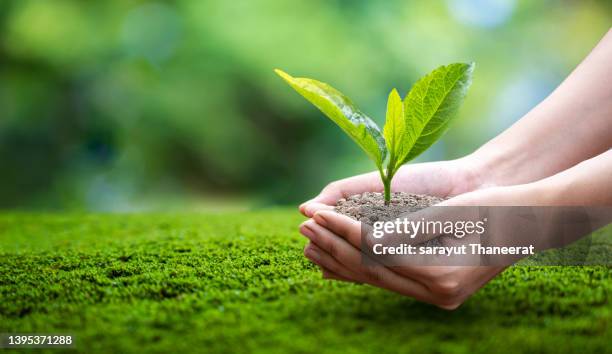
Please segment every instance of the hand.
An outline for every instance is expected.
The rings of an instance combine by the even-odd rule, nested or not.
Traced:
[[[398,171],[392,183],[392,191],[450,197],[484,187],[481,181],[476,161],[470,156],[455,160],[427,163],[404,166]],[[324,188],[318,196],[300,205],[299,209],[302,214],[308,217],[313,217],[318,211],[331,210],[338,200],[352,195],[367,192],[383,192],[383,186],[378,172],[372,172],[333,182]],[[418,294],[386,286],[386,282],[369,280],[369,270],[353,271],[344,266],[329,255],[332,243],[326,243],[325,251],[312,242],[305,247],[305,255],[321,267],[324,278],[355,282],[367,283],[414,296]],[[308,221],[299,228],[305,236],[320,234],[324,235],[321,239],[333,239],[347,246],[346,241],[342,242],[340,237],[334,235],[329,231],[312,221]],[[444,293],[453,289],[445,289],[447,279],[441,275],[449,270],[436,267],[428,267],[430,274],[444,284],[437,289]],[[349,248],[342,248],[350,252],[350,256],[355,265],[360,265],[360,255],[357,243]],[[400,275],[380,269],[399,285],[404,283]],[[357,223],[357,230],[360,224],[345,216],[345,221],[349,223]],[[425,293],[421,293],[419,299],[426,301]],[[455,303],[448,302],[440,305],[449,307]],[[321,257],[321,262],[316,262],[317,254]],[[316,218],[322,222],[323,213]],[[471,274],[466,268],[466,274]],[[373,271],[376,278],[377,271]]]
[[[445,309],[453,309],[458,307],[472,294],[503,270],[506,266],[400,266],[386,267],[381,265],[367,266],[362,263],[360,222],[329,210],[317,210],[311,219],[300,225],[300,232],[311,240],[304,250],[305,256],[321,267],[324,278],[369,284],[390,290],[433,304]],[[440,206],[585,206],[612,206],[612,195],[609,182],[612,171],[612,148],[606,152],[583,162],[554,176],[531,183],[519,185],[476,189],[444,201]],[[516,232],[511,231],[513,224],[502,218],[499,224],[487,225],[490,229],[495,230],[496,243],[501,244],[503,240],[516,239]],[[574,240],[551,239],[537,240],[545,244],[560,244]],[[610,216],[607,212],[602,219],[597,221],[601,225],[593,225],[593,230],[610,222]],[[461,242],[450,238],[442,241],[451,242]],[[557,237],[556,232],[545,237]],[[576,239],[585,235],[577,234]],[[406,174],[404,178],[413,179]]]
[[[359,283],[365,283],[409,296],[421,301],[433,304],[441,308],[450,310],[459,307],[468,297],[506,267],[457,266],[385,267],[381,265],[371,266],[363,265],[361,259],[362,255],[358,244],[354,244],[355,239],[343,234],[345,228],[355,229],[359,233],[359,226],[352,226],[345,216],[329,211],[322,211],[315,214],[316,222],[311,220],[302,225],[301,232],[312,241],[304,249],[305,256],[321,268],[324,278]],[[323,227],[320,223],[328,226]]]
[[[310,240],[304,251],[305,256],[321,268],[324,278],[369,284],[403,294],[438,306],[445,309],[454,309],[461,305],[466,299],[503,270],[506,266],[402,266],[364,265],[362,261],[361,242],[361,226],[360,222],[329,210],[317,210],[312,218],[301,225],[300,232]],[[441,204],[449,206],[514,205],[527,202],[534,205],[540,204],[548,198],[541,184],[530,184],[508,187],[498,187],[478,190],[449,199]],[[448,237],[442,244],[456,246],[460,242],[467,242]],[[500,227],[493,225],[494,229],[499,232]]]
[[[392,181],[392,191],[431,195],[442,197],[449,197],[481,188],[483,187],[475,159],[470,156],[455,160],[417,164],[401,167]],[[299,209],[302,214],[311,218],[317,210],[331,210],[338,200],[355,194],[361,194],[365,192],[383,192],[383,186],[378,172],[372,172],[332,182],[324,188],[318,196],[300,205]]]

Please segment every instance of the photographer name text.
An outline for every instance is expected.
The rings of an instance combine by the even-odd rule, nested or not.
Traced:
[[[396,246],[385,246],[382,244],[375,244],[372,248],[373,253],[377,255],[441,255],[445,256],[466,255],[470,254],[475,255],[533,255],[535,251],[533,245],[525,246],[486,246],[476,243],[457,246],[416,246],[408,244],[403,244]]]

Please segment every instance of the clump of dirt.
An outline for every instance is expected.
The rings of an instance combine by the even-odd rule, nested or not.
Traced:
[[[405,213],[417,211],[439,203],[445,200],[444,198],[426,195],[413,194],[401,192],[391,194],[391,200],[389,205],[384,205],[384,197],[382,193],[367,192],[362,194],[356,195],[341,199],[336,204],[335,211],[370,225],[377,221],[384,221],[394,219]]]

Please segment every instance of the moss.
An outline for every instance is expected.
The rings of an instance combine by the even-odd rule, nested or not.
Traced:
[[[370,287],[321,280],[317,271],[302,255],[303,241],[295,227],[303,219],[292,210],[276,210],[231,214],[158,215],[52,215],[0,214],[0,332],[68,332],[77,335],[77,349],[82,352],[141,352],[146,350],[164,352],[343,352],[471,352],[605,352],[610,348],[612,309],[609,299],[612,288],[612,269],[605,267],[512,267],[482,289],[457,311],[447,312],[411,299]]]

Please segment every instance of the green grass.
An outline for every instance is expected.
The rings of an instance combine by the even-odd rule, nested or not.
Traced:
[[[83,352],[261,352],[339,352],[343,353],[452,352],[462,353],[519,352],[610,352],[612,309],[609,300],[612,289],[612,270],[607,267],[512,267],[476,294],[457,311],[449,312],[371,287],[321,280],[317,269],[301,256],[305,241],[295,230],[303,218],[293,211],[283,209],[248,213],[184,215],[62,215],[0,214],[0,332],[67,332],[77,335],[77,350]]]

